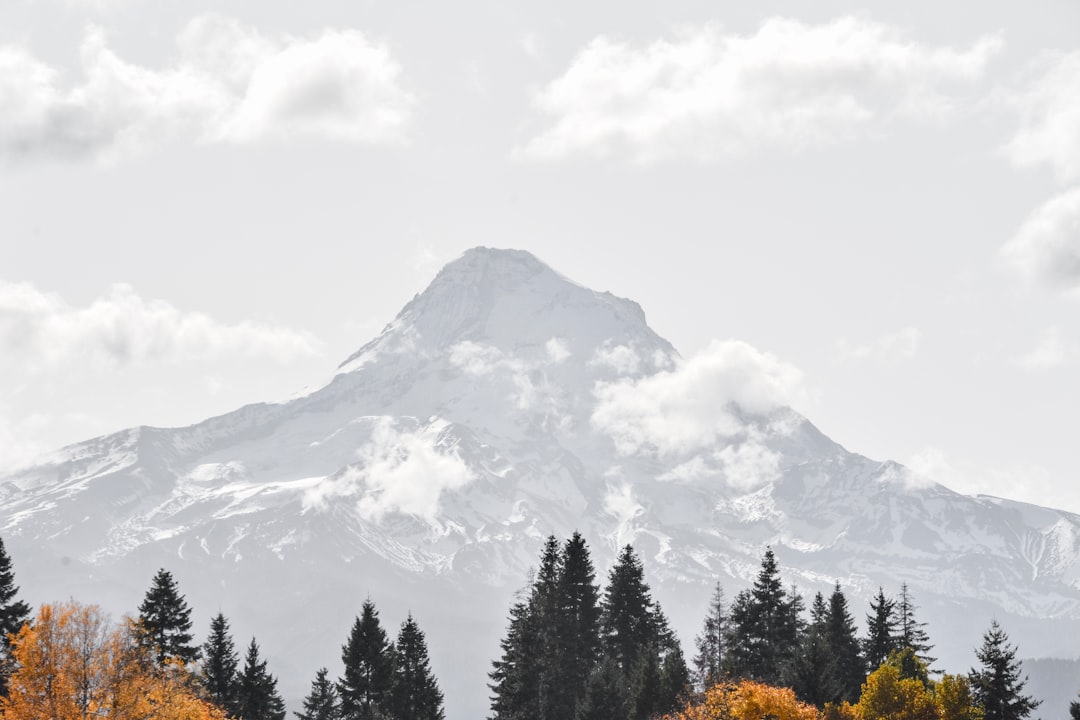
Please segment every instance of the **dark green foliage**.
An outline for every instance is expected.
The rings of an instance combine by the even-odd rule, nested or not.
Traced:
[[[380,623],[377,610],[369,598],[363,603],[361,616],[356,618],[347,642],[342,649],[343,675],[338,684],[343,718],[347,720],[374,720],[386,717],[390,711],[391,692],[394,680],[394,664],[393,649]]]
[[[844,701],[854,703],[858,701],[862,685],[866,678],[866,666],[861,654],[854,621],[849,611],[846,599],[837,583],[829,600],[825,630],[826,642],[830,656],[831,673],[838,684],[839,694],[828,700],[837,703]]]
[[[817,593],[811,606],[811,621],[802,634],[799,652],[790,666],[787,685],[791,687],[802,701],[822,707],[840,694],[840,686],[835,676],[835,667],[832,661],[827,635],[828,631],[828,607],[821,593]]]
[[[982,646],[975,653],[981,667],[970,671],[969,677],[974,697],[984,713],[984,720],[1024,720],[1041,703],[1022,693],[1028,679],[1021,677],[1021,663],[1016,657],[1016,648],[1009,644],[1007,635],[995,620],[988,631],[984,634]]]
[[[933,647],[929,642],[929,638],[925,629],[926,623],[918,622],[915,618],[915,612],[917,608],[908,591],[907,584],[903,582],[896,606],[898,629],[897,649],[911,648],[922,662],[929,666],[936,660],[928,654]]]
[[[229,629],[228,621],[220,611],[211,621],[209,637],[203,647],[203,661],[200,668],[200,680],[209,700],[230,715],[238,714],[239,676],[238,672],[239,660]]]
[[[775,685],[780,683],[789,666],[794,660],[798,645],[800,599],[796,593],[788,595],[783,588],[775,556],[771,548],[767,548],[762,560],[761,568],[752,588],[739,594],[732,606],[729,622],[729,669],[732,675]]]
[[[535,716],[538,695],[536,685],[537,663],[534,649],[536,642],[536,623],[527,601],[518,601],[511,607],[509,625],[506,636],[500,642],[501,658],[493,662],[493,668],[489,675],[492,681],[489,687],[492,691],[491,703],[492,717],[496,720],[518,720]]]
[[[246,655],[244,666],[239,679],[237,713],[238,720],[285,720],[286,712],[284,703],[277,690],[277,679],[268,672],[266,661],[260,658],[259,647],[253,637]]]
[[[391,717],[401,720],[444,720],[443,695],[430,669],[428,652],[424,635],[415,622],[411,614],[402,625],[397,639],[394,656],[394,679],[391,695]]]
[[[900,648],[899,629],[899,620],[896,613],[896,602],[884,595],[883,589],[879,587],[879,591],[870,604],[871,611],[867,616],[867,635],[863,643],[864,657],[870,671],[875,670],[886,661],[892,652]]]
[[[603,659],[593,670],[587,680],[584,696],[578,706],[574,720],[627,720],[623,710],[626,700],[626,692],[622,685],[620,674],[613,661]]]
[[[151,586],[139,607],[140,641],[153,652],[159,665],[164,665],[166,658],[176,658],[187,664],[199,659],[200,651],[193,643],[191,612],[184,597],[180,594],[177,585],[168,571],[160,569],[153,579]]]
[[[30,618],[31,610],[28,604],[16,598],[20,589],[15,584],[12,562],[0,538],[0,696],[6,696],[8,678],[13,670],[10,655],[11,646],[10,637],[16,634]]]
[[[555,625],[557,629],[555,636],[558,657],[550,673],[561,690],[549,716],[560,720],[573,717],[577,707],[584,697],[588,679],[600,656],[600,621],[599,590],[595,582],[595,573],[587,545],[580,533],[575,532],[563,546],[557,592]]]
[[[723,589],[719,581],[715,587],[703,625],[702,631],[695,639],[697,654],[694,658],[695,678],[698,689],[702,691],[717,682],[722,676],[722,669],[725,659],[725,638],[728,620]]]
[[[328,678],[328,668],[321,668],[312,682],[311,689],[303,702],[303,712],[294,713],[299,720],[340,720],[341,712],[338,695],[334,682]]]

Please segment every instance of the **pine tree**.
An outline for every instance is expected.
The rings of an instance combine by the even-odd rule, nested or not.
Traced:
[[[232,716],[238,714],[239,676],[238,672],[239,660],[229,629],[228,621],[220,611],[211,621],[209,637],[203,647],[203,661],[200,668],[200,680],[209,700]]]
[[[536,674],[534,680],[537,684],[535,716],[538,720],[558,720],[565,715],[568,706],[572,701],[562,683],[559,670],[562,658],[563,644],[559,615],[560,578],[562,574],[562,555],[557,537],[552,535],[547,538],[541,556],[539,568],[534,581],[529,601],[530,611],[536,631]]]
[[[711,597],[701,633],[694,639],[698,654],[694,657],[695,679],[699,690],[703,691],[716,682],[722,677],[722,669],[725,658],[725,638],[728,620],[724,599],[724,590],[718,581]]]
[[[151,586],[139,608],[140,642],[154,653],[158,665],[164,665],[167,658],[178,659],[185,663],[191,663],[198,659],[200,652],[197,646],[192,645],[193,636],[191,632],[191,611],[169,572],[161,568],[153,579]]]
[[[861,654],[854,620],[848,610],[847,602],[837,582],[828,603],[825,634],[831,660],[832,673],[839,686],[839,694],[828,701],[836,703],[845,701],[853,703],[858,701],[861,687],[866,678],[865,663]]]
[[[380,624],[377,610],[369,598],[363,603],[361,616],[356,618],[347,642],[342,649],[344,673],[338,684],[338,690],[341,698],[342,716],[345,720],[374,720],[385,717],[389,712],[394,677],[393,672],[394,665],[393,648]]]
[[[1009,644],[1007,635],[994,619],[989,630],[984,634],[982,646],[975,653],[981,665],[980,670],[972,669],[968,675],[975,699],[983,711],[985,720],[1024,720],[1041,703],[1022,693],[1028,678],[1021,678],[1021,663],[1016,658],[1016,648]]]
[[[536,717],[537,690],[536,683],[537,666],[535,649],[536,641],[535,619],[530,612],[528,600],[519,600],[511,607],[509,623],[506,636],[500,641],[501,657],[493,663],[493,668],[489,675],[492,681],[488,686],[492,690],[491,707],[493,720],[517,720]]]
[[[310,691],[303,701],[303,711],[294,713],[299,720],[338,720],[342,717],[337,690],[333,681],[328,678],[328,671],[325,667],[318,670]],[[409,716],[399,716],[404,718]]]
[[[579,703],[583,700],[588,679],[599,658],[600,648],[600,619],[599,590],[595,582],[595,573],[587,545],[580,533],[576,532],[563,545],[558,582],[555,618],[556,627],[555,640],[559,651],[555,667],[547,671],[561,690],[550,708],[550,717],[561,720],[574,717]]]
[[[30,619],[31,609],[25,602],[16,599],[20,588],[14,584],[14,572],[11,559],[7,552],[2,539],[0,539],[0,697],[6,697],[8,679],[15,668],[12,659],[12,651],[11,640]]]
[[[615,565],[610,572],[602,604],[602,641],[604,654],[613,661],[625,680],[630,680],[633,676],[643,648],[653,645],[656,635],[653,612],[653,605],[648,586],[645,582],[643,566],[631,546],[627,545],[620,554]]]
[[[794,657],[798,645],[800,600],[796,594],[790,596],[784,591],[774,553],[771,548],[767,548],[762,560],[761,568],[751,590],[737,596],[731,612],[729,636],[731,638],[729,655],[732,674],[770,684],[778,684]],[[734,643],[742,643],[736,653]]]
[[[822,707],[840,694],[840,684],[835,676],[835,668],[832,658],[827,637],[829,609],[821,592],[815,594],[811,607],[811,621],[802,633],[799,651],[791,665],[785,684],[793,689],[800,700]]]
[[[870,604],[871,613],[867,615],[867,635],[863,644],[865,660],[871,671],[875,670],[887,660],[892,651],[899,649],[898,631],[899,621],[896,615],[896,602],[884,595],[883,589],[879,586],[879,591]]]
[[[395,674],[390,703],[392,717],[404,720],[444,720],[443,695],[431,671],[425,637],[410,613],[399,631],[394,654]]]
[[[245,659],[244,666],[239,678],[238,688],[237,713],[238,720],[285,720],[286,712],[284,703],[277,690],[277,679],[267,671],[267,662],[261,659],[257,642],[252,638]]]
[[[612,660],[602,659],[589,675],[583,699],[578,705],[574,720],[626,720],[625,707],[627,689],[623,687],[620,671]]]
[[[929,638],[925,628],[927,623],[915,621],[915,612],[917,608],[912,599],[905,581],[901,586],[901,592],[897,602],[897,620],[899,632],[897,640],[897,649],[911,648],[917,657],[929,667],[937,659],[927,655],[933,647],[929,642]]]

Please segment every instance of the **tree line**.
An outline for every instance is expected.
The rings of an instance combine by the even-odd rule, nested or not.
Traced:
[[[168,570],[157,571],[136,615],[115,624],[100,607],[70,602],[43,605],[32,618],[30,606],[19,599],[11,561],[0,539],[0,718],[7,720],[85,720],[93,716],[121,720],[286,720],[286,708],[255,637],[250,640],[242,664],[226,618],[220,611],[211,621],[207,639],[199,646],[192,632],[191,609]],[[442,693],[430,666],[425,636],[410,613],[392,642],[383,628],[372,599],[366,600],[341,651],[343,674],[334,681],[325,667],[318,670],[300,712],[293,713],[300,720],[444,720]]]

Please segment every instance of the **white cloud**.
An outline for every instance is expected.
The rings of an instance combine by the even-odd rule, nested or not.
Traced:
[[[598,402],[590,420],[596,429],[611,436],[619,452],[625,454],[645,452],[669,455],[690,452],[708,446],[720,438],[734,436],[744,431],[743,423],[732,413],[732,404],[750,413],[764,413],[802,398],[802,374],[798,369],[744,343],[736,341],[714,341],[706,350],[686,360],[679,360],[674,367],[640,379],[623,378],[614,382],[598,383],[594,391]]]
[[[1033,370],[1057,367],[1066,363],[1075,352],[1065,340],[1059,328],[1050,326],[1044,333],[1038,345],[1032,350],[1016,359],[1017,364]]]
[[[1013,238],[1000,249],[1000,257],[1010,266],[1030,281],[1037,281],[1055,289],[1070,292],[1080,292],[1080,187],[1076,187],[1053,197],[1029,215]]]
[[[360,449],[356,467],[307,491],[304,502],[306,508],[323,509],[332,498],[355,497],[357,510],[364,519],[378,520],[390,513],[401,513],[435,521],[442,492],[462,488],[475,480],[475,475],[462,458],[454,445],[445,442],[446,422],[440,421],[414,431],[398,429],[391,418],[382,418],[374,427],[370,441]]]
[[[885,360],[905,359],[914,357],[918,352],[922,333],[917,328],[908,327],[896,332],[883,335],[867,343],[860,344],[852,343],[846,340],[839,341],[838,348],[842,355],[854,360],[878,359]]]
[[[20,361],[30,369],[94,362],[110,366],[120,366],[152,360],[177,360],[228,354],[268,356],[282,361],[319,354],[322,344],[310,334],[280,327],[250,322],[227,324],[201,313],[181,311],[166,301],[143,299],[128,285],[116,284],[103,296],[84,307],[71,307],[58,295],[42,292],[31,284],[0,282],[0,351],[6,359]]]
[[[1035,64],[1031,81],[1026,87],[1009,95],[1007,101],[1018,111],[1020,124],[1015,135],[1005,147],[1005,153],[1010,160],[1019,166],[1050,165],[1062,182],[1080,179],[1080,50],[1069,53],[1048,55]]]
[[[124,61],[111,50],[101,29],[88,28],[81,49],[82,79],[72,82],[59,70],[37,60],[24,48],[12,45],[0,47],[0,157],[62,156],[113,160],[173,138],[184,137],[203,142],[246,142],[307,136],[354,143],[401,143],[415,99],[401,84],[401,69],[386,46],[368,41],[359,31],[327,29],[315,37],[267,36],[232,19],[209,13],[192,20],[178,38],[179,56],[171,65],[157,70]]]
[[[1054,478],[1043,468],[1037,465],[1022,465],[985,467],[975,463],[951,457],[937,447],[927,447],[913,455],[908,462],[908,482],[920,486],[926,486],[936,482],[962,494],[983,494],[1048,506],[1047,498],[1054,498],[1053,506],[1075,510],[1080,504],[1080,495],[1074,483],[1066,483]]]
[[[530,141],[521,151],[526,156],[545,158],[580,153],[602,155],[624,153],[639,163],[678,157],[712,160],[761,146],[776,145],[798,148],[837,142],[874,133],[897,117],[937,121],[953,112],[959,103],[955,86],[977,80],[1002,43],[996,36],[983,37],[967,50],[924,45],[908,39],[895,28],[858,17],[845,17],[814,26],[785,18],[768,18],[752,36],[727,33],[712,25],[686,30],[673,39],[661,39],[642,49],[600,35],[579,52],[568,70],[537,93],[534,106],[554,119],[554,125]]]
[[[549,360],[555,364],[560,364],[566,360],[571,356],[571,352],[565,340],[561,338],[550,338],[545,345]]]
[[[629,375],[636,374],[640,368],[641,360],[637,353],[632,347],[624,345],[617,345],[613,346],[606,344],[596,349],[593,358],[589,361],[589,365],[608,367],[620,375]]]
[[[731,489],[741,492],[751,492],[780,478],[781,456],[768,448],[764,443],[760,433],[750,432],[744,441],[730,444],[708,455],[698,455],[678,465],[662,475],[658,479],[691,482],[705,478],[716,477],[723,479]]]

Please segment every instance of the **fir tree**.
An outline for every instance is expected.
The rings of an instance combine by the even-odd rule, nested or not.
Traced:
[[[600,648],[600,617],[599,590],[595,582],[595,573],[587,545],[580,533],[575,532],[563,546],[558,583],[555,619],[556,629],[556,643],[559,651],[556,665],[548,671],[561,690],[557,696],[557,702],[552,705],[549,716],[561,720],[574,717],[578,705],[583,699],[588,679],[599,658]]]
[[[630,545],[626,545],[620,554],[615,565],[610,571],[602,605],[602,631],[604,654],[613,661],[625,679],[629,680],[633,675],[640,657],[642,648],[653,645],[656,635],[655,619],[653,615],[653,605],[648,586],[645,582],[643,566]]]
[[[239,677],[238,673],[239,659],[229,629],[228,621],[220,611],[211,621],[209,637],[203,647],[203,661],[200,668],[200,680],[209,700],[230,715],[238,715],[238,689]]]
[[[871,601],[870,606],[871,612],[867,616],[867,635],[863,644],[865,660],[871,671],[875,670],[886,661],[891,653],[899,648],[898,631],[899,621],[896,615],[896,602],[884,595],[883,589],[879,586],[879,592]]]
[[[299,720],[338,720],[342,717],[338,694],[334,682],[328,678],[328,668],[321,668],[312,682],[311,689],[303,702],[303,711],[294,713]],[[399,716],[403,718],[412,716]]]
[[[742,643],[739,652],[730,652],[733,674],[773,685],[778,684],[795,654],[798,642],[800,600],[797,595],[790,596],[784,591],[774,553],[768,547],[763,557],[760,570],[753,586],[747,594],[740,593],[732,607],[729,645],[734,651],[734,643]]]
[[[718,581],[711,597],[701,633],[695,639],[697,654],[694,658],[695,678],[699,690],[703,691],[722,678],[722,669],[725,658],[725,639],[728,619],[725,605],[723,588]]]
[[[837,583],[830,598],[826,615],[826,624],[825,633],[832,669],[832,674],[838,684],[839,694],[828,700],[837,703],[845,701],[853,703],[858,701],[862,684],[866,678],[866,666],[860,651],[854,620],[849,612],[846,599]]]
[[[501,657],[493,663],[493,668],[489,675],[492,681],[488,686],[492,690],[491,705],[493,720],[516,720],[535,717],[537,697],[536,677],[537,667],[535,651],[536,637],[535,623],[526,600],[519,600],[511,607],[509,623],[506,636],[500,641]]]
[[[534,680],[537,684],[537,702],[534,716],[539,720],[557,720],[566,716],[567,706],[572,700],[563,684],[560,669],[563,640],[558,614],[559,607],[560,577],[562,573],[562,556],[557,538],[553,535],[547,538],[541,556],[539,568],[534,581],[529,603],[529,609],[536,631],[536,674]]]
[[[239,678],[238,688],[237,713],[238,720],[285,720],[286,712],[284,703],[277,690],[277,679],[268,672],[266,661],[261,659],[255,638],[252,638],[245,659],[244,666]]]
[[[16,599],[20,588],[14,584],[14,572],[11,559],[4,546],[2,539],[0,539],[0,696],[7,697],[7,681],[14,669],[11,655],[12,651],[11,640],[29,620],[31,612],[30,606],[21,600]]]
[[[984,636],[982,646],[975,652],[981,667],[970,671],[969,678],[975,699],[984,712],[984,720],[1024,720],[1041,703],[1022,693],[1028,678],[1021,678],[1021,663],[1016,658],[1016,648],[1009,644],[1007,635],[995,619]]]
[[[832,661],[827,635],[828,631],[828,607],[821,592],[815,594],[811,607],[811,620],[801,636],[800,649],[791,665],[786,684],[791,687],[802,701],[822,707],[840,694],[840,685],[835,676],[835,667]]]
[[[444,720],[443,695],[431,671],[425,637],[410,613],[399,631],[394,653],[395,675],[391,698],[392,717],[404,720]]]
[[[200,652],[197,646],[192,645],[193,636],[191,632],[191,611],[169,572],[161,568],[153,578],[151,586],[139,608],[140,642],[150,649],[159,665],[163,665],[168,658],[178,659],[185,663],[191,663],[198,659]]]
[[[929,638],[925,629],[926,623],[917,621],[914,616],[917,608],[909,592],[906,582],[901,585],[901,592],[896,605],[898,630],[897,649],[911,648],[917,657],[928,666],[932,665],[935,659],[927,654],[933,647],[929,642]]]
[[[394,675],[393,649],[381,625],[373,602],[369,599],[363,603],[361,616],[356,618],[349,637],[342,649],[343,675],[338,684],[343,720],[376,720],[389,714]]]
[[[627,720],[624,710],[626,699],[626,689],[622,686],[621,674],[613,661],[603,658],[589,675],[583,699],[578,705],[574,720]]]

